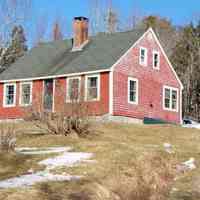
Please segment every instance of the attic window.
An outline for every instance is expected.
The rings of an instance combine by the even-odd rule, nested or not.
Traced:
[[[140,56],[139,61],[140,65],[147,66],[147,49],[143,47],[141,47],[140,50]]]
[[[7,84],[4,84],[4,95],[3,106],[6,107],[14,107],[16,104],[16,83],[11,83]]]
[[[153,68],[155,69],[159,69],[160,67],[160,57],[159,52],[155,51],[153,51]]]

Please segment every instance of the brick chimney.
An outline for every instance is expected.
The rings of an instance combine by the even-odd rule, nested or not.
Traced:
[[[73,41],[73,50],[82,50],[83,46],[86,44],[87,44],[88,40],[88,29],[89,19],[85,17],[75,17],[73,21],[74,36]]]

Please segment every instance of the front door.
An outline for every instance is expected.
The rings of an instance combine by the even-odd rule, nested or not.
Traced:
[[[48,80],[44,80],[44,95],[43,99],[44,99],[43,103],[44,109],[48,111],[52,111],[53,107],[53,79],[46,79]]]

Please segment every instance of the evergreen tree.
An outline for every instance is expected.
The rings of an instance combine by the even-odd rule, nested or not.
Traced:
[[[187,26],[183,29],[182,34],[179,41],[174,49],[171,59],[176,70],[183,83],[184,87],[183,96],[183,111],[185,116],[192,116],[200,120],[200,24],[195,27],[191,22],[191,24]]]

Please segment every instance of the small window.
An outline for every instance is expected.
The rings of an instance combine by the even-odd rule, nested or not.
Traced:
[[[99,100],[100,96],[100,76],[98,75],[94,75],[96,76],[87,76],[86,79],[86,100],[92,101],[95,100]]]
[[[153,68],[155,69],[159,69],[160,67],[160,57],[159,52],[154,51],[153,54]]]
[[[178,111],[178,103],[177,105],[178,99],[178,89],[170,87],[165,86],[164,89],[164,109],[170,110],[173,111]]]
[[[20,105],[25,106],[31,105],[32,101],[32,82],[23,82],[25,83],[21,83],[20,86]]]
[[[142,47],[140,49],[140,60],[139,61],[140,65],[147,66],[147,49]]]
[[[133,78],[129,78],[128,81],[128,103],[137,104],[138,104],[138,80]]]
[[[172,90],[172,109],[175,110],[177,109],[177,91],[176,90]]]
[[[171,109],[170,108],[170,89],[166,88],[165,91],[165,108]]]
[[[5,84],[4,87],[4,107],[11,107],[15,106],[16,102],[16,84]]]
[[[80,89],[81,83],[80,85],[81,80],[81,77],[73,77],[75,78],[71,78],[67,79],[67,101],[75,101],[79,100],[80,94]]]

